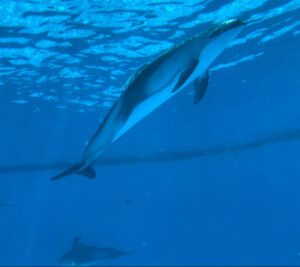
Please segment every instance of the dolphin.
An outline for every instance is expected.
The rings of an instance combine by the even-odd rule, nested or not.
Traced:
[[[120,257],[127,254],[131,254],[136,251],[128,252],[124,251],[114,248],[102,248],[100,247],[87,245],[81,242],[82,237],[75,237],[72,246],[71,250],[64,254],[57,262],[61,265],[69,265],[76,266],[81,265],[88,266],[96,263],[103,260],[111,259]]]
[[[9,204],[5,202],[0,198],[0,207],[15,207],[15,205],[13,204]]]
[[[88,144],[83,154],[81,162],[75,165],[50,179],[56,180],[68,175],[77,174],[92,178],[96,178],[96,173],[91,165],[103,152],[106,148],[159,106],[189,85],[193,84],[195,92],[194,103],[198,103],[203,97],[208,85],[209,77],[209,68],[211,64],[226,47],[242,30],[247,23],[239,19],[232,19],[217,24],[203,31],[189,39],[176,45],[171,49],[160,56],[151,63],[143,66],[139,69],[128,79],[123,88],[123,92],[119,98],[112,107],[96,132]]]

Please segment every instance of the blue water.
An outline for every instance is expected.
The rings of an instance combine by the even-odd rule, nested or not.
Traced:
[[[74,237],[82,235],[84,244],[100,247],[111,247],[136,253],[96,263],[103,265],[300,265],[300,168],[299,161],[300,139],[300,74],[300,0],[294,0],[172,0],[71,0],[33,0],[29,1],[0,0],[0,230],[0,265],[56,265],[59,258],[71,248]],[[95,166],[98,178],[92,180],[75,175],[51,183],[50,178],[80,160],[84,148],[107,113],[122,91],[122,86],[138,67],[151,61],[175,44],[188,38],[217,22],[236,17],[248,20],[248,25],[212,65],[209,87],[202,101],[198,105],[193,104],[193,88],[186,89],[156,110],[107,149]]]

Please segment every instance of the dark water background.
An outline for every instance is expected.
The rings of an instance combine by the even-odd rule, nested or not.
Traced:
[[[299,163],[300,137],[300,51],[300,1],[160,1],[115,1],[73,1],[71,5],[65,1],[0,1],[0,130],[0,196],[3,202],[16,205],[12,207],[0,207],[0,265],[55,265],[59,257],[70,249],[74,237],[82,235],[86,244],[114,247],[126,250],[138,249],[135,254],[103,262],[103,265],[300,265],[300,167]],[[217,21],[237,16],[251,21],[238,38],[239,42],[229,48],[214,62],[209,87],[203,100],[197,105],[193,105],[193,89],[189,88],[160,107],[109,148],[96,166],[97,178],[92,181],[76,175],[56,182],[50,182],[49,178],[78,160],[87,142],[121,91],[121,86],[139,65],[149,62],[171,45],[188,37]],[[143,39],[134,46],[128,40]],[[182,31],[178,37],[171,37],[178,31]],[[41,39],[56,43],[41,43]],[[100,17],[109,14],[107,21]]]

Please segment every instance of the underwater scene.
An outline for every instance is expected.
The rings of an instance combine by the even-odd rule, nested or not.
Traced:
[[[46,0],[0,0],[0,266],[300,266],[300,0]]]

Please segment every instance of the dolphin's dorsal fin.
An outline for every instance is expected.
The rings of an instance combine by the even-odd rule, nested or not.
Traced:
[[[205,93],[208,86],[209,78],[209,71],[207,70],[204,76],[199,77],[195,80],[194,85],[195,91],[194,100],[194,104],[197,104],[203,97]]]
[[[198,60],[194,60],[188,67],[184,69],[184,70],[180,75],[179,79],[177,83],[172,91],[172,92],[176,92],[184,83],[190,76],[195,69],[198,63]]]

